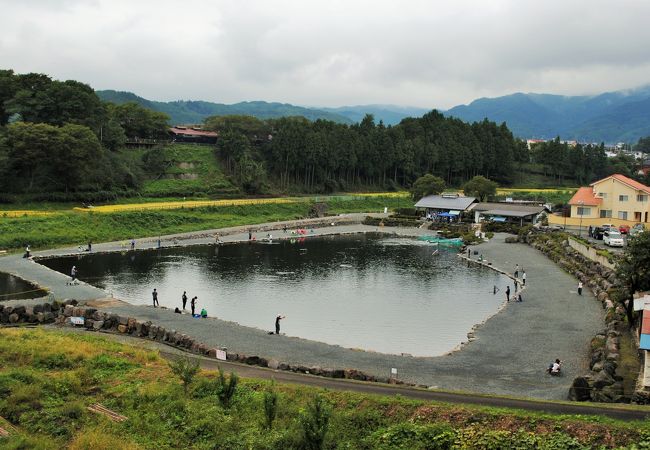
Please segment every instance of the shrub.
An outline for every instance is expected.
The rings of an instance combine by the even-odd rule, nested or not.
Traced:
[[[13,423],[17,424],[20,420],[20,417],[25,413],[33,411],[38,411],[42,409],[41,396],[41,390],[39,386],[35,385],[19,385],[12,389],[12,392],[6,400],[4,406],[1,411],[3,416]]]
[[[409,450],[413,449],[440,450],[446,450],[452,448],[456,439],[456,433],[450,425],[446,424],[433,424],[421,425],[406,422],[393,425],[387,428],[383,428],[376,431],[365,440],[371,448],[379,450],[400,449]]]
[[[219,383],[221,387],[220,391],[218,393],[218,397],[220,402],[224,407],[228,408],[231,404],[232,400],[234,396],[239,379],[237,375],[232,371],[227,382],[223,372],[219,368]]]
[[[199,363],[196,361],[193,362],[188,359],[190,358],[181,358],[169,363],[170,368],[173,373],[180,378],[183,384],[183,388],[185,395],[187,395],[189,386],[191,384],[199,370]]]
[[[274,388],[272,384],[271,390],[264,392],[264,405],[265,421],[265,425],[267,429],[271,429],[277,414],[278,400],[278,395]]]
[[[68,358],[65,354],[61,353],[55,353],[53,354],[48,354],[41,356],[36,356],[33,363],[35,367],[46,369],[66,369],[74,367],[75,363]]]
[[[308,405],[306,409],[301,410],[299,420],[303,434],[303,447],[309,450],[321,450],[323,446],[328,429],[330,417],[332,413],[331,408],[321,396],[317,395]]]
[[[61,415],[69,419],[76,420],[81,419],[85,412],[84,406],[79,402],[74,402],[70,403],[65,403],[61,410]]]
[[[115,435],[107,430],[99,429],[93,429],[91,430],[83,430],[77,435],[69,445],[69,450],[112,450],[116,449],[125,450],[136,450],[142,448],[138,445],[125,440],[125,436],[121,435]]]

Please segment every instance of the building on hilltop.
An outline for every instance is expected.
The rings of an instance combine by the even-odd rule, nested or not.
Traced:
[[[217,132],[203,130],[199,127],[173,126],[169,128],[169,132],[172,142],[197,143],[204,144],[216,144],[219,136]]]

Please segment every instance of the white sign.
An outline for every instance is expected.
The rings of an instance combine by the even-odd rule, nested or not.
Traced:
[[[83,325],[85,324],[85,320],[84,317],[70,317],[70,320],[71,324],[76,325]]]
[[[391,376],[397,376],[398,372],[397,368],[391,368]]]
[[[650,306],[650,295],[644,295],[643,297],[637,298],[634,299],[634,310],[637,311],[648,309],[648,306]]]
[[[227,359],[227,355],[225,350],[221,350],[217,349],[216,354],[216,359],[225,361]]]

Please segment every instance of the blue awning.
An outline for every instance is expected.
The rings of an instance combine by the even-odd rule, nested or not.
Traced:
[[[444,213],[440,213],[439,212],[438,217],[454,217],[455,215],[445,212]]]
[[[641,349],[650,350],[650,335],[646,334],[641,334],[640,339],[640,343],[639,348]]]
[[[504,217],[492,217],[491,220],[495,222],[505,222],[506,220],[506,218]]]

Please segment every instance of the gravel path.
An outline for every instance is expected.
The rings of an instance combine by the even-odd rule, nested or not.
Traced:
[[[391,368],[397,368],[400,379],[442,389],[548,399],[565,399],[573,377],[587,370],[589,341],[603,326],[603,310],[588,290],[581,298],[576,295],[576,279],[565,273],[538,251],[524,244],[505,244],[505,235],[497,235],[493,240],[476,247],[494,266],[511,272],[516,262],[527,271],[528,280],[523,302],[509,304],[475,331],[476,339],[459,351],[441,357],[419,358],[358,351],[288,336],[271,336],[265,331],[215,319],[194,319],[186,315],[179,315],[165,309],[114,303],[105,309],[116,313],[154,322],[170,329],[176,329],[210,345],[227,347],[229,351],[272,358],[293,364],[334,368],[353,368],[381,376],[388,376]],[[58,298],[72,290],[70,297],[91,299],[105,297],[103,291],[85,285],[66,287],[60,283],[66,277],[37,264],[20,261],[19,275],[27,279],[38,278],[39,285],[50,287]],[[356,224],[314,229],[314,235],[375,231],[379,229]],[[544,371],[549,362],[557,356],[565,361],[563,377],[549,377]],[[214,242],[213,233],[209,232],[184,242],[193,244]],[[246,229],[221,238],[226,242],[247,239]],[[388,229],[382,231],[408,235],[426,233],[418,229]],[[93,250],[115,250],[115,242],[93,246]],[[0,258],[0,270],[6,271],[8,257]],[[45,253],[53,255],[65,253],[65,249]],[[53,284],[45,283],[50,276]],[[150,246],[158,245],[155,238]],[[45,276],[43,270],[53,272]],[[290,332],[288,323],[284,328]]]

